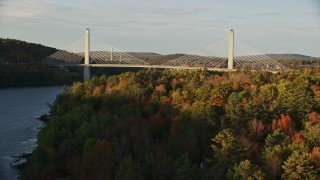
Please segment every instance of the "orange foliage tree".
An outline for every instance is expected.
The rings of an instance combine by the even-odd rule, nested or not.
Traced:
[[[308,155],[312,162],[314,163],[317,170],[318,171],[320,171],[320,147],[314,147],[313,149]]]
[[[296,127],[295,123],[292,119],[290,115],[287,115],[281,114],[280,119],[279,119],[273,123],[272,128],[273,130],[278,129],[279,129],[286,134],[291,136],[291,135],[295,134],[296,130],[295,127]]]

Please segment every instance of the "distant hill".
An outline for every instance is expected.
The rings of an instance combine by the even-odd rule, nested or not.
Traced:
[[[175,54],[163,55],[155,53],[150,52],[148,53],[142,53],[137,52],[133,53],[128,53],[131,54],[133,56],[143,60],[153,65],[157,65],[165,63],[169,61],[180,57],[184,55],[185,54]]]
[[[151,57],[158,56],[162,56],[162,55],[157,53],[151,52],[126,52],[129,54],[135,57]]]
[[[286,60],[290,59],[295,60],[311,59],[315,58],[310,56],[298,54],[265,54],[271,58],[275,59],[276,60]]]
[[[151,64],[161,64],[169,61],[173,59],[178,58],[186,54],[176,54],[162,55],[157,53],[149,52],[129,52],[127,53],[133,56],[146,61],[150,63]],[[298,54],[265,54],[269,57],[275,60],[280,61],[292,62],[301,61],[305,61],[320,60],[320,58],[318,58],[310,56]]]
[[[173,57],[175,57],[184,55],[186,54],[173,54],[163,55],[158,53],[150,52],[126,52],[129,54],[133,56],[139,58],[137,57],[148,58],[163,58],[167,57],[171,59]],[[266,54],[267,56],[276,60],[289,59],[308,59],[317,58],[311,56],[299,54]]]

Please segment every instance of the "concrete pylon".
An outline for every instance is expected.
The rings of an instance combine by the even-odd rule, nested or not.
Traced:
[[[229,33],[229,49],[228,64],[228,69],[231,69],[229,70],[233,69],[234,53],[234,31],[231,29]]]
[[[85,50],[84,52],[85,56],[84,65],[83,80],[85,81],[90,79],[90,65],[89,67],[90,61],[90,33],[89,29],[86,29],[85,38]]]

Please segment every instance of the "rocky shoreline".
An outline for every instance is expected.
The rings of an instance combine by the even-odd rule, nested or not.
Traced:
[[[28,158],[32,155],[32,152],[25,152],[23,153],[15,156],[11,156],[14,160],[10,165],[10,166],[15,172],[18,176],[20,176],[22,172],[25,165],[26,165],[27,159]],[[40,116],[33,118],[40,121],[44,123],[45,124],[47,124],[49,121],[50,114],[48,113],[47,113]]]

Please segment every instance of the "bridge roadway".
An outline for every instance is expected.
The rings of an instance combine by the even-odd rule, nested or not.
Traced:
[[[122,67],[129,68],[145,68],[154,69],[152,68],[159,69],[190,69],[188,70],[197,69],[205,69],[213,71],[236,71],[236,69],[218,68],[214,68],[196,67],[178,66],[174,66],[156,65],[139,65],[121,64],[56,64],[53,66],[57,66],[80,67],[115,67],[124,68]]]

